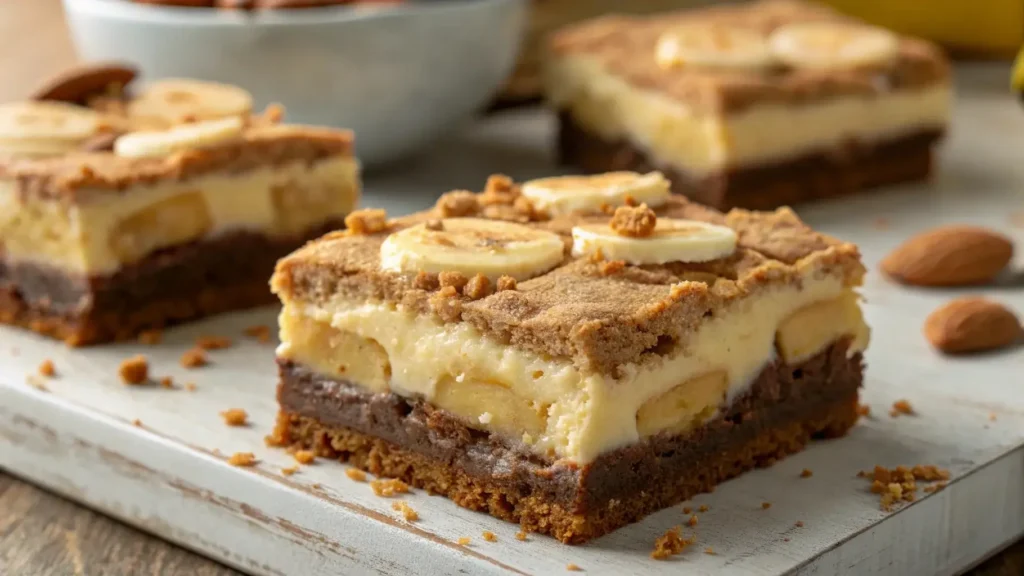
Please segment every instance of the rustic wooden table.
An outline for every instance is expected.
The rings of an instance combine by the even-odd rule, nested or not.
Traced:
[[[38,576],[159,574],[165,576],[223,576],[239,574],[233,570],[155,538],[30,485],[0,470],[0,573]],[[0,102],[21,98],[36,84],[74,62],[74,55],[58,0],[6,0],[0,3],[0,38],[4,38],[4,48],[0,53]],[[1006,576],[1024,574],[1024,542],[1020,542],[971,571],[970,576]]]

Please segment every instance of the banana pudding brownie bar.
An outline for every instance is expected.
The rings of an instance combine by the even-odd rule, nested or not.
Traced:
[[[545,75],[545,96],[560,113],[558,147],[563,161],[591,171],[660,169],[669,176],[676,191],[719,209],[734,207],[765,209],[854,192],[869,187],[926,178],[932,169],[932,150],[948,125],[952,94],[948,62],[939,48],[923,40],[903,37],[853,20],[821,6],[790,0],[764,0],[752,3],[645,17],[609,16],[567,28],[553,35]]]
[[[669,193],[669,182],[660,174],[613,173],[591,177],[553,178],[519,184],[494,176],[481,194],[458,190],[444,195],[430,211],[388,221],[380,210],[356,212],[349,231],[328,234],[280,261],[271,283],[281,300],[278,398],[281,412],[271,442],[343,459],[375,474],[395,477],[473,508],[573,544],[587,541],[690,497],[740,473],[801,449],[811,438],[839,436],[856,422],[863,350],[869,338],[856,293],[864,272],[856,247],[811,230],[788,209],[765,213],[736,210],[723,214]]]
[[[77,346],[131,337],[139,332],[206,315],[275,302],[266,282],[277,260],[313,238],[340,227],[359,197],[359,182],[351,132],[282,124],[279,109],[253,115],[249,94],[237,87],[184,80],[160,80],[130,97],[106,91],[103,76],[125,80],[123,72],[110,76],[110,68],[96,68],[67,76],[41,93],[44,99],[0,105],[0,322],[19,325]]]

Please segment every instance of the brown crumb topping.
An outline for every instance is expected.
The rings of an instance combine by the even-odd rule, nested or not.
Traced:
[[[456,542],[458,545],[463,546],[468,546],[472,540],[468,537],[460,537]]]
[[[565,566],[567,571],[575,572],[579,572],[584,571],[579,566],[573,563],[569,563]]]
[[[699,512],[703,513],[708,511],[709,510],[709,506],[705,505],[701,505],[698,510]]]
[[[801,479],[802,478],[809,478],[813,476],[813,471],[809,469],[803,469],[800,474]]]
[[[305,465],[309,465],[315,461],[315,455],[312,451],[308,450],[297,450],[293,455],[294,459],[301,464]]]
[[[656,214],[645,203],[637,207],[621,206],[616,209],[609,225],[613,231],[622,236],[642,238],[653,234],[657,220]]]
[[[517,283],[516,279],[510,276],[504,275],[499,277],[497,281],[497,292],[510,291],[515,291],[517,288]]]
[[[140,332],[137,338],[139,343],[146,345],[154,345],[159,344],[162,340],[163,334],[161,330],[153,329],[155,330],[147,330]]]
[[[390,497],[396,494],[405,493],[409,493],[409,486],[404,482],[398,479],[379,479],[370,482],[371,488],[377,496],[384,497]]]
[[[220,412],[220,414],[224,421],[228,426],[245,426],[247,423],[248,414],[245,410],[237,408],[233,408]]]
[[[361,482],[365,482],[367,477],[365,473],[361,470],[356,468],[347,468],[345,471],[346,475],[351,479],[355,481]]]
[[[479,209],[479,205],[475,194],[466,190],[456,190],[444,194],[439,198],[435,205],[436,209],[443,218],[467,217],[476,214]]]
[[[761,507],[764,510],[770,509],[769,508],[773,505],[769,502],[765,501],[766,502],[762,502]]]
[[[497,542],[498,538],[493,532],[489,531],[483,531],[482,535],[484,540],[488,542]]]
[[[245,328],[244,332],[245,335],[256,340],[261,343],[268,343],[271,339],[271,331],[269,327],[265,325],[256,325]]]
[[[180,362],[181,366],[188,369],[198,368],[208,364],[208,359],[204,350],[201,348],[196,347],[188,350],[181,355]]]
[[[922,490],[929,493],[939,490],[946,485],[946,481],[951,477],[949,471],[932,465],[918,465],[913,467],[899,466],[891,469],[876,465],[872,471],[861,471],[857,476],[871,480],[870,492],[880,495],[880,506],[883,511],[891,511],[894,507],[902,502],[911,502],[915,500],[919,482],[933,483]]]
[[[148,379],[149,369],[148,361],[145,356],[137,355],[122,361],[119,366],[119,375],[123,382],[127,384],[137,385],[143,383]]]
[[[457,291],[461,290],[468,284],[469,280],[466,276],[459,272],[446,271],[439,273],[438,278],[439,283],[442,288],[452,287]]]
[[[691,515],[688,521],[688,525],[691,527],[695,527],[698,523],[698,517],[696,514],[692,515]]]
[[[385,231],[389,228],[387,221],[387,215],[385,210],[381,209],[364,209],[354,211],[344,218],[344,222],[346,227],[352,235],[370,235]]]
[[[55,377],[56,373],[55,366],[52,360],[46,358],[38,367],[37,372],[42,376],[49,378]]]
[[[478,274],[468,281],[463,290],[463,295],[472,300],[479,300],[491,294],[491,287],[490,280],[482,274]]]
[[[656,539],[653,550],[651,553],[651,558],[659,560],[663,560],[680,553],[696,541],[695,536],[688,539],[682,537],[680,526],[675,526]]]
[[[890,412],[890,416],[895,418],[901,415],[914,415],[915,413],[910,403],[905,399],[901,399],[894,402]]]
[[[413,522],[419,520],[419,514],[404,501],[398,501],[393,503],[392,504],[392,509],[401,513],[406,521]]]
[[[414,288],[430,292],[438,289],[439,285],[439,281],[437,275],[423,271],[419,271],[413,282]]]
[[[197,348],[208,351],[224,349],[231,347],[234,344],[230,338],[221,336],[202,336],[196,340],[195,345]]]
[[[228,462],[230,465],[238,467],[250,467],[256,465],[258,462],[253,453],[247,452],[236,452],[229,457]]]
[[[526,532],[521,530],[515,534],[515,538],[520,541],[526,541],[527,539],[527,534]]]
[[[282,474],[286,476],[290,476],[294,474],[299,470],[299,466],[291,466],[289,467],[285,467],[281,469]]]
[[[175,387],[174,382],[172,377],[168,376],[164,376],[159,379],[159,383],[161,387],[169,389],[173,389]]]

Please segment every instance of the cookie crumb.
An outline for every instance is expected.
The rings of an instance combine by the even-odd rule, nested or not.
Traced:
[[[122,361],[119,366],[119,373],[120,377],[124,383],[129,384],[136,385],[144,383],[148,378],[148,361],[145,356],[137,355]]]
[[[371,488],[377,496],[384,497],[390,497],[396,494],[409,492],[409,488],[406,483],[398,479],[380,479],[370,482]]]
[[[764,502],[762,502],[761,507],[763,510],[766,510],[770,508],[771,507],[771,503],[766,501]]]
[[[510,276],[504,275],[499,277],[497,281],[497,292],[510,291],[515,291],[517,288],[517,283],[516,279]]]
[[[311,486],[311,488],[317,490],[321,489],[321,484],[319,483],[313,483]]]
[[[618,235],[623,236],[641,238],[650,236],[655,230],[657,219],[656,214],[645,203],[637,207],[621,206],[616,209],[609,223],[610,228]]]
[[[255,325],[245,328],[244,333],[247,336],[256,340],[261,343],[268,343],[271,339],[271,331],[269,327],[265,325]]]
[[[701,505],[698,510],[699,512],[703,513],[708,511],[709,510],[709,506],[705,505]]]
[[[366,235],[375,234],[387,230],[388,228],[386,211],[382,209],[360,209],[352,212],[344,218],[344,223],[350,234],[357,235]]]
[[[801,471],[800,476],[802,478],[809,478],[813,476],[813,471],[805,468]]]
[[[870,406],[863,404],[859,404],[857,408],[857,413],[859,417],[868,417],[871,411]]]
[[[456,542],[458,545],[463,546],[468,546],[472,540],[468,537],[460,537]]]
[[[463,290],[463,295],[473,300],[478,300],[487,296],[491,293],[491,287],[490,280],[485,276],[481,274],[477,274],[467,282]]]
[[[434,206],[443,218],[460,217],[469,216],[475,214],[479,209],[479,204],[475,194],[469,191],[463,190],[456,190],[445,193],[441,196]]]
[[[884,511],[888,512],[901,502],[914,502],[919,486],[919,482],[935,483],[922,489],[924,493],[930,493],[942,488],[934,488],[940,483],[944,486],[950,475],[948,471],[932,465],[917,465],[912,467],[900,466],[891,469],[881,466],[875,466],[872,471],[858,473],[858,477],[866,478],[871,480],[870,492],[880,495],[880,508]]]
[[[173,378],[169,376],[164,376],[159,379],[159,384],[164,388],[171,389],[175,388]]]
[[[690,514],[692,510],[690,507],[683,507],[682,511],[684,515],[685,514]]]
[[[698,516],[694,514],[690,517],[688,521],[688,525],[691,527],[695,527],[698,523]]]
[[[995,422],[997,419],[997,415],[995,412],[991,412],[988,417],[989,421]]]
[[[201,367],[207,365],[208,361],[204,350],[198,347],[185,351],[180,359],[180,365],[185,368],[190,369]]]
[[[248,415],[245,410],[237,408],[232,408],[219,413],[226,424],[233,427],[244,426],[247,424],[247,419]]]
[[[355,468],[347,468],[345,472],[347,476],[351,479],[355,481],[362,482],[366,482],[366,474],[362,470]]]
[[[489,531],[483,531],[482,535],[485,541],[490,542],[497,542],[498,538],[493,532]]]
[[[654,548],[650,555],[652,559],[663,560],[680,553],[686,548],[695,542],[695,538],[684,539],[681,534],[681,526],[675,526],[656,539],[654,544]]]
[[[285,467],[281,469],[282,474],[286,476],[290,476],[294,474],[299,470],[299,466],[291,466],[289,467]]]
[[[201,336],[196,340],[195,345],[198,348],[208,351],[219,350],[229,348],[234,344],[230,338],[220,336]]]
[[[446,288],[450,287],[455,289],[457,292],[461,290],[468,284],[469,280],[466,276],[459,272],[444,271],[438,274],[438,280],[441,287]]]
[[[313,463],[315,459],[315,453],[309,450],[298,450],[293,455],[294,459],[301,464],[306,465]]]
[[[527,539],[527,534],[526,532],[521,530],[515,534],[515,538],[520,541],[526,541]]]
[[[141,420],[136,418],[137,419],[132,420],[132,425],[138,427],[142,427],[142,425],[143,425]]]
[[[154,329],[152,330],[145,330],[139,333],[137,339],[139,343],[146,345],[154,345],[159,344],[162,340],[163,334],[161,330]]]
[[[55,366],[52,360],[46,358],[38,367],[38,373],[42,376],[49,378],[53,378],[56,374]]]
[[[598,264],[599,273],[603,276],[611,276],[619,273],[626,268],[626,262],[622,260],[605,261],[601,260]]]
[[[569,563],[565,566],[567,571],[575,572],[579,572],[584,571],[579,566],[573,563]]]
[[[419,514],[404,501],[392,502],[392,509],[402,513],[404,519],[409,522],[414,522],[419,520]]]
[[[908,400],[904,399],[901,399],[894,402],[892,406],[892,410],[890,412],[890,416],[895,418],[901,415],[914,415],[916,414]]]
[[[801,528],[799,527],[804,527],[804,522],[802,521],[797,521],[795,524],[796,527]]]
[[[196,384],[191,382],[184,384],[185,389],[190,392],[194,392],[197,388]]]
[[[238,467],[249,467],[253,466],[258,462],[253,453],[247,452],[236,452],[229,457],[228,462],[230,465]]]
[[[704,550],[704,554],[711,555],[716,555],[716,554],[712,547],[706,547]]]

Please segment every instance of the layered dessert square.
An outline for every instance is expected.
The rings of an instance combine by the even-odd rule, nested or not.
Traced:
[[[250,114],[248,94],[234,87],[187,81],[165,81],[151,85],[133,97],[105,95],[89,99],[90,105],[50,100],[19,102],[0,106],[0,322],[24,327],[78,346],[132,337],[144,331],[207,315],[275,302],[267,282],[277,260],[311,239],[340,227],[359,197],[358,165],[353,156],[352,135],[347,131],[283,124],[276,108],[264,114]]]
[[[564,29],[553,35],[545,72],[545,95],[559,113],[558,149],[563,161],[593,172],[660,169],[672,180],[675,191],[722,210],[734,207],[766,209],[855,192],[865,188],[926,178],[932,169],[933,149],[947,127],[951,104],[950,68],[940,49],[930,43],[866,25],[820,6],[791,0],[764,0],[757,2],[645,17],[609,16]]]
[[[867,332],[856,294],[864,272],[856,247],[811,230],[792,211],[754,212],[736,209],[724,214],[671,194],[663,175],[620,172],[588,177],[560,177],[518,184],[493,176],[483,193],[456,191],[443,195],[432,210],[388,221],[379,210],[353,213],[358,224],[311,243],[279,262],[271,286],[281,299],[278,398],[281,410],[272,442],[347,461],[374,474],[395,477],[472,508],[572,544],[590,540],[802,448],[811,438],[840,436],[855,423]]]

